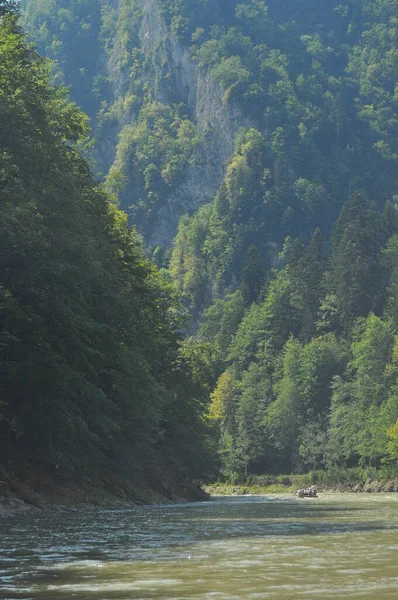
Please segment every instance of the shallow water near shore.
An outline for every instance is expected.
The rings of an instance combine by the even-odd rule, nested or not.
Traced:
[[[83,511],[53,514],[32,514],[0,521],[0,599],[75,600],[213,599],[228,600],[253,599],[292,600],[308,598],[398,599],[398,494],[321,494],[317,499],[297,499],[292,495],[224,497],[201,503],[146,507],[109,511]]]

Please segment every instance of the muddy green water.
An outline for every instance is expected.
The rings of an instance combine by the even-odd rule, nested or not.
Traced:
[[[292,496],[228,497],[201,503],[110,511],[83,511],[50,515],[43,514],[0,521],[0,599],[65,600],[211,599],[220,600],[263,599],[281,600],[354,598],[359,599],[398,600],[398,494],[366,495],[322,495],[317,499],[296,499]]]

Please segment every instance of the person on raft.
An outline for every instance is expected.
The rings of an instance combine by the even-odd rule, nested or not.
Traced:
[[[317,489],[315,485],[313,485],[308,488],[302,489],[297,490],[296,495],[300,497],[317,497]]]

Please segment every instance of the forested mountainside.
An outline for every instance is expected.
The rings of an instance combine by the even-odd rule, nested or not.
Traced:
[[[59,477],[62,481],[101,477],[120,477],[172,494],[172,487],[206,474],[205,425],[202,418],[206,405],[201,383],[191,376],[189,351],[184,350],[180,336],[182,313],[170,284],[144,256],[140,239],[127,225],[125,213],[116,208],[113,198],[94,180],[84,155],[88,141],[87,117],[68,100],[65,88],[50,85],[50,66],[27,41],[7,3],[0,2],[0,358],[0,467],[17,471],[22,465]]]
[[[100,167],[113,189],[119,191],[122,207],[128,210],[149,244],[170,244],[178,217],[212,200],[222,182],[226,165],[218,164],[231,158],[238,128],[253,129],[255,147],[242,147],[242,140],[235,147],[236,157],[228,168],[237,180],[233,204],[241,230],[254,217],[264,242],[281,242],[287,234],[308,239],[317,225],[329,232],[345,199],[356,190],[362,190],[382,207],[395,191],[397,146],[395,2],[355,0],[343,3],[302,0],[295,2],[265,1],[141,0],[45,0],[25,1],[25,25],[41,51],[57,61],[56,75],[71,86],[72,97],[92,117]],[[239,253],[246,252],[249,241],[243,240]],[[232,243],[238,247],[242,235]],[[238,193],[243,184],[246,193]],[[170,224],[165,231],[164,218]]]
[[[397,195],[398,129],[398,6],[394,0],[101,0],[32,0],[24,3],[24,26],[44,54],[56,60],[55,77],[70,85],[72,98],[90,114],[95,137],[94,154],[97,169],[143,236],[146,250],[174,283],[190,315],[193,337],[187,341],[194,375],[211,390],[209,415],[218,429],[220,472],[232,479],[255,473],[360,465],[395,469],[398,460],[397,331],[398,255]]]

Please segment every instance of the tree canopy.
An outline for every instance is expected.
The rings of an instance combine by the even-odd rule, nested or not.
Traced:
[[[89,112],[97,139],[93,151],[110,188],[146,240],[150,239],[158,216],[167,205],[172,211],[175,189],[183,190],[186,213],[180,220],[171,248],[147,248],[182,301],[188,318],[181,362],[191,370],[209,415],[222,476],[234,479],[255,473],[359,465],[397,469],[397,396],[396,343],[398,278],[397,81],[397,4],[388,0],[297,0],[293,2],[246,0],[160,0],[150,8],[160,10],[158,43],[146,37],[142,26],[147,4],[122,0],[117,5],[109,0],[64,0],[60,3],[31,0],[24,4],[23,24],[44,54],[58,61],[52,72],[71,86],[71,97]],[[208,142],[212,123],[221,104],[242,127],[234,129],[234,151],[220,168],[224,174],[215,198],[190,204],[188,173],[206,174],[209,164]],[[201,82],[210,81],[221,91],[219,104],[195,107],[187,75]],[[66,104],[55,110],[58,119],[66,110],[81,133],[85,131],[85,120]],[[208,127],[199,131],[194,110],[211,110]],[[29,112],[13,120],[17,132],[29,131]],[[8,176],[18,181],[19,167],[4,157]],[[157,342],[143,350],[146,362],[159,355]],[[8,283],[3,284],[4,303],[15,297]],[[151,318],[157,332],[170,330],[159,326],[156,311]],[[76,146],[69,142],[68,160],[75,156]],[[36,171],[47,164],[38,152]],[[41,214],[37,226],[51,228]],[[50,151],[48,161],[63,164],[60,160]],[[164,414],[161,399],[153,414]],[[36,96],[33,77],[28,93]],[[57,135],[71,137],[60,126]],[[44,189],[50,195],[53,176]],[[162,369],[149,367],[149,373],[162,373]],[[136,340],[146,339],[138,328]],[[11,146],[19,139],[10,135]]]
[[[0,455],[1,465],[18,456],[45,470],[57,469],[65,475],[79,477],[109,469],[156,483],[156,479],[177,481],[198,476],[208,468],[205,450],[206,427],[202,417],[207,404],[202,385],[192,377],[180,335],[182,312],[171,286],[144,255],[141,242],[134,229],[128,227],[126,215],[115,206],[114,199],[94,180],[85,157],[88,129],[86,116],[68,100],[65,88],[51,85],[50,65],[27,43],[13,15],[8,13],[0,22],[0,121],[2,125],[0,148]]]

